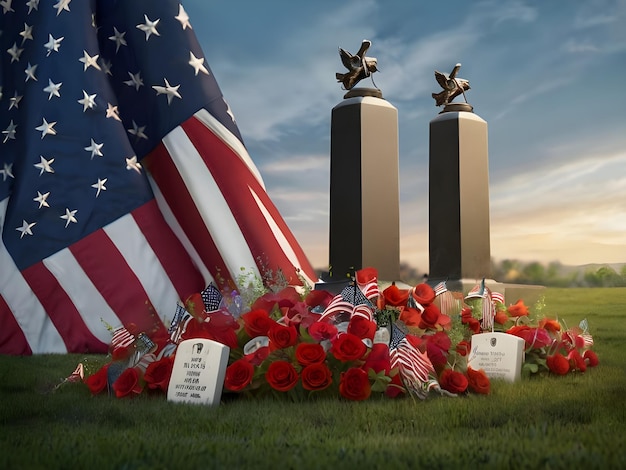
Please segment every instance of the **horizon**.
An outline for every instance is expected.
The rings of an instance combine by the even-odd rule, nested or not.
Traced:
[[[626,18],[626,3],[618,1],[570,2],[566,10],[557,5],[510,1],[455,2],[443,12],[439,5],[402,1],[389,6],[377,1],[334,3],[326,0],[313,5],[279,1],[245,6],[245,16],[236,2],[187,0],[183,2],[208,64],[234,114],[248,151],[262,174],[268,192],[315,268],[328,267],[330,112],[345,95],[333,74],[343,71],[337,47],[356,53],[362,39],[373,41],[367,56],[377,57],[380,70],[372,78],[386,100],[398,108],[400,149],[400,261],[428,272],[428,124],[439,112],[430,93],[439,91],[433,70],[449,73],[456,62],[463,65],[458,75],[471,83],[466,99],[489,125],[489,150],[491,259],[511,259],[577,266],[588,264],[620,264],[625,262],[626,204],[626,137],[623,112],[616,100],[624,102],[621,83],[626,71],[626,34],[621,26]],[[373,82],[367,79],[358,85],[369,88]]]

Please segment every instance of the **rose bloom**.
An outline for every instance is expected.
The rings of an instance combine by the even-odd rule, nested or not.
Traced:
[[[341,380],[339,386],[340,393],[344,398],[357,401],[360,401],[368,399],[371,393],[371,387],[367,372],[360,368],[351,368],[341,374]]]
[[[553,333],[560,331],[561,327],[560,323],[557,321],[558,320],[545,318],[541,320],[540,321],[538,326],[547,330]]]
[[[319,342],[326,340],[334,340],[337,335],[338,331],[335,325],[325,322],[316,322],[309,326],[308,332],[313,339]]]
[[[404,289],[400,289],[394,284],[383,290],[383,296],[387,305],[394,306],[405,306],[409,295],[409,291]]]
[[[234,362],[226,368],[224,387],[228,390],[236,392],[243,390],[251,381],[253,377],[254,371],[253,365],[244,358],[242,358]]]
[[[368,338],[372,341],[376,332],[377,326],[376,322],[367,319],[361,316],[356,315],[351,317],[348,327],[347,332],[355,335],[362,339]]]
[[[456,394],[465,392],[468,386],[468,379],[460,372],[446,368],[442,373],[439,379],[440,386],[445,390],[451,393],[455,393]]]
[[[586,350],[583,355],[583,357],[586,361],[587,365],[590,367],[594,367],[598,365],[599,364],[599,360],[596,353],[594,351],[590,350]]]
[[[441,313],[438,307],[433,304],[428,304],[425,308],[421,315],[421,321],[419,327],[423,329],[434,328],[438,321],[439,317]]]
[[[389,349],[387,345],[382,343],[374,343],[366,359],[365,364],[363,367],[365,370],[372,369],[377,373],[384,370],[388,375],[391,367],[390,362]]]
[[[267,336],[268,329],[276,322],[269,317],[269,313],[265,310],[257,309],[246,313],[240,316],[244,322],[244,328],[247,334],[252,338],[259,336]]]
[[[434,291],[427,283],[423,283],[416,285],[411,294],[417,303],[425,307],[433,302],[436,296]]]
[[[312,364],[324,362],[326,358],[326,353],[321,345],[317,343],[300,343],[297,347],[295,353],[296,359],[301,366],[305,367]]]
[[[326,389],[332,382],[332,373],[326,364],[322,363],[315,363],[304,367],[301,373],[302,383],[303,388],[310,391],[316,391]]]
[[[164,391],[167,391],[172,371],[174,359],[174,356],[167,356],[158,361],[152,362],[148,365],[144,375],[144,379],[149,389],[160,389]]]
[[[457,345],[455,349],[457,353],[465,357],[469,352],[471,348],[471,343],[465,340],[461,340]]]
[[[85,382],[92,394],[95,395],[100,393],[107,387],[108,376],[107,376],[109,364],[106,364],[99,370],[85,379]]]
[[[399,374],[395,374],[392,378],[391,382],[389,383],[385,392],[385,395],[391,398],[396,398],[405,394],[406,390]]]
[[[297,372],[293,365],[286,361],[282,361],[275,361],[270,364],[265,375],[266,380],[272,388],[278,391],[285,392],[293,388],[297,383],[299,377]]]
[[[469,389],[476,393],[483,394],[490,394],[490,381],[483,369],[475,370],[469,367],[468,366],[466,374],[468,381],[468,385]]]
[[[402,309],[399,316],[399,320],[400,320],[408,326],[412,326],[419,327],[421,320],[421,312],[415,308],[411,308],[407,307]]]
[[[527,316],[529,315],[529,311],[527,307],[524,303],[522,299],[520,299],[514,304],[509,306],[507,310],[510,316],[515,317],[523,316]]]
[[[569,362],[566,357],[559,353],[553,355],[546,358],[546,364],[550,371],[551,372],[557,375],[565,375],[569,372],[570,366]]]
[[[298,336],[296,328],[293,326],[287,326],[274,322],[268,331],[268,335],[270,342],[270,349],[282,349],[296,345]]]
[[[136,368],[126,368],[113,384],[112,387],[115,392],[117,398],[121,398],[133,394],[140,394],[143,388],[139,381],[139,374]]]
[[[335,358],[341,361],[351,361],[361,359],[366,352],[367,348],[360,338],[350,333],[345,333],[340,335],[332,342],[331,351]]]
[[[510,319],[505,311],[499,310],[496,314],[494,318],[495,323],[502,325],[503,325]]]
[[[581,372],[586,372],[586,364],[584,359],[581,355],[578,350],[574,349],[569,352],[567,359],[569,360],[571,370],[578,370]]]
[[[479,321],[475,318],[471,316],[465,316],[467,317],[462,317],[462,323],[467,325],[470,331],[475,334],[480,333],[481,327],[481,325]]]

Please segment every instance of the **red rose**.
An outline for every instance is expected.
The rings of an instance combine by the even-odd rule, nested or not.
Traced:
[[[385,395],[391,398],[395,398],[405,394],[406,390],[399,374],[395,374],[392,378],[391,382],[389,383],[385,392]]]
[[[320,342],[324,340],[334,340],[337,335],[338,331],[336,327],[330,323],[324,322],[315,322],[308,327],[308,332],[314,340]]]
[[[408,326],[413,326],[418,327],[421,321],[421,314],[419,310],[415,308],[406,307],[402,309],[399,316],[399,320],[400,320]]]
[[[293,326],[287,326],[274,322],[271,326],[267,334],[270,341],[270,348],[271,350],[288,348],[287,347],[296,345],[298,336],[296,328]]]
[[[523,316],[527,316],[529,315],[529,311],[527,305],[526,307],[522,300],[521,299],[516,302],[516,304],[510,305],[507,310],[510,316],[515,317]]]
[[[307,295],[305,299],[305,303],[312,308],[319,306],[325,309],[326,307],[335,296],[329,292],[325,290],[311,290]]]
[[[510,319],[505,311],[499,310],[495,315],[494,319],[495,323],[502,325],[503,325]]]
[[[252,338],[259,336],[267,336],[268,329],[276,322],[269,317],[269,313],[264,310],[259,309],[255,310],[252,310],[240,316],[244,322],[244,328],[247,334]]]
[[[302,370],[301,375],[303,388],[310,391],[322,390],[328,387],[332,382],[332,373],[325,363],[315,363],[307,366]]]
[[[298,380],[298,373],[292,364],[286,361],[274,361],[269,366],[265,376],[266,380],[274,390],[285,392],[293,388],[296,384]]]
[[[301,366],[305,367],[312,364],[324,362],[326,358],[326,353],[321,345],[317,343],[300,343],[297,347],[295,352],[295,356],[298,362]]]
[[[425,307],[433,302],[436,296],[435,292],[429,285],[425,283],[420,283],[412,290],[411,294],[415,301],[419,304]]]
[[[139,380],[139,374],[136,368],[126,368],[112,385],[113,390],[115,391],[116,397],[120,398],[134,394],[140,394],[143,388]]]
[[[106,388],[108,380],[108,370],[109,364],[106,364],[99,370],[85,379],[85,382],[88,387],[93,395],[99,394]]]
[[[521,338],[525,340],[526,346],[528,348],[541,348],[551,344],[552,340],[547,330],[540,328],[535,328],[524,325],[519,325],[511,327],[507,331],[507,333]]]
[[[252,364],[243,358],[234,362],[226,368],[224,387],[228,390],[236,392],[243,390],[252,380],[254,372],[254,368]]]
[[[439,379],[439,383],[441,387],[448,392],[457,394],[465,392],[468,386],[468,379],[460,372],[456,371],[452,369],[444,369]]]
[[[595,352],[591,350],[587,350],[586,352],[585,350],[583,357],[586,361],[588,366],[590,367],[594,367],[598,365],[599,364],[599,360]]]
[[[376,268],[370,267],[366,267],[356,271],[355,276],[358,284],[362,285],[371,282],[376,282],[378,273]]]
[[[451,346],[451,342],[447,334],[443,332],[438,332],[431,335],[425,335],[421,338],[426,341],[427,350],[427,354],[433,366],[438,367],[444,366],[447,362],[447,355],[448,351]]]
[[[569,360],[571,370],[578,370],[581,372],[586,372],[586,364],[584,359],[581,355],[578,350],[574,349],[569,352],[567,359]]]
[[[383,294],[386,304],[393,306],[405,306],[409,295],[409,291],[405,289],[400,289],[394,284],[393,284],[385,289],[384,288]]]
[[[421,315],[421,320],[419,326],[420,329],[434,328],[438,320],[441,313],[438,307],[434,304],[428,304],[425,308]]]
[[[341,361],[351,361],[361,359],[366,352],[367,348],[360,338],[350,333],[345,333],[338,336],[332,344],[331,351],[335,358]]]
[[[476,393],[483,394],[490,394],[490,381],[483,369],[475,370],[469,367],[468,366],[466,374],[468,381],[468,385],[469,389]]]
[[[174,356],[167,356],[158,361],[152,362],[148,365],[144,375],[144,379],[149,389],[160,389],[167,392],[168,387],[172,371],[174,359]]]
[[[360,316],[352,316],[349,323],[348,327],[347,332],[355,335],[362,339],[368,338],[372,341],[376,332],[377,326],[376,322],[368,320],[364,317]]]
[[[457,344],[456,348],[456,352],[460,355],[464,357],[468,354],[471,349],[471,345],[468,341],[464,340],[462,340]]]
[[[561,328],[561,326],[558,320],[545,318],[539,321],[539,327],[542,328],[546,329],[548,331],[553,333],[557,333]]]
[[[390,368],[390,360],[389,349],[387,345],[382,343],[376,343],[372,346],[371,350],[366,359],[364,367],[365,370],[372,369],[377,373],[384,370],[386,374],[389,374]]]
[[[559,353],[553,355],[546,358],[546,364],[550,371],[551,372],[558,375],[565,375],[569,372],[570,366],[569,362],[566,357]]]
[[[357,401],[360,401],[368,399],[371,393],[371,387],[367,372],[360,368],[351,368],[341,374],[341,380],[339,386],[340,393],[344,398]]]

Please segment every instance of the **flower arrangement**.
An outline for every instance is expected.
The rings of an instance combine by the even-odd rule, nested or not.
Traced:
[[[324,290],[297,289],[277,282],[267,283],[244,274],[239,285],[246,285],[242,292],[232,289],[219,289],[213,284],[179,304],[168,331],[138,332],[131,325],[113,330],[109,362],[84,380],[93,395],[106,391],[120,398],[149,392],[166,394],[178,344],[185,339],[204,338],[219,342],[231,348],[224,384],[224,392],[251,397],[273,395],[297,400],[327,396],[359,401],[376,396],[393,398],[408,396],[425,399],[432,393],[455,396],[471,393],[490,394],[491,382],[485,371],[472,369],[468,363],[472,335],[487,331],[500,331],[520,337],[525,341],[524,375],[581,373],[599,363],[592,349],[593,341],[585,321],[575,328],[566,328],[559,320],[543,316],[532,321],[530,311],[521,300],[507,307],[502,296],[489,290],[482,281],[466,295],[448,290],[443,282],[433,287],[424,283],[405,289],[393,284],[383,289],[379,287],[376,269],[366,268],[356,272],[352,281],[336,296]]]

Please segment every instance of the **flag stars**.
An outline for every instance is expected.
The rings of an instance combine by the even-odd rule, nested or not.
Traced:
[[[39,1],[41,0],[28,0],[30,1],[26,2],[26,7],[27,5],[29,9],[28,12],[29,15],[31,13],[33,9],[38,11]]]
[[[33,40],[32,32],[33,30],[33,26],[29,26],[28,24],[24,23],[24,30],[18,34],[23,37],[22,38],[22,46],[26,40]]]
[[[101,151],[102,146],[103,147],[104,143],[100,143],[100,144],[96,143],[92,138],[90,146],[84,148],[85,151],[91,152],[91,159],[93,159],[95,155],[102,157],[103,153]]]
[[[119,116],[118,106],[115,105],[115,106],[110,103],[107,103],[106,118],[112,118],[116,120],[121,121],[121,119]]]
[[[47,52],[46,56],[48,56],[53,52],[58,52],[60,47],[61,41],[65,38],[63,37],[55,38],[50,34],[49,33],[49,38],[47,43],[44,44],[45,49],[46,47]]]
[[[43,207],[50,207],[46,199],[50,196],[50,192],[47,192],[43,194],[39,191],[37,191],[37,197],[33,198],[33,201],[40,203],[38,209],[41,209]]]
[[[26,77],[25,82],[27,82],[31,79],[35,81],[37,81],[35,74],[36,69],[38,65],[37,64],[33,65],[29,64],[31,63],[29,62],[26,69],[25,70]]]
[[[2,174],[3,179],[3,183],[8,178],[15,178],[12,172],[12,165],[14,164],[4,163],[3,167],[4,168],[0,170],[0,174]]]
[[[113,74],[112,75],[111,69],[112,65],[110,61],[103,59],[101,61],[102,72],[106,74],[112,76]]]
[[[5,14],[8,12],[14,12],[14,10],[12,8],[12,0],[1,0],[0,3],[0,7],[4,8],[3,9],[3,14]]]
[[[70,4],[72,0],[59,0],[54,6],[55,9],[57,9],[57,16],[64,10],[70,12],[69,4]]]
[[[18,48],[17,44],[14,42],[13,46],[11,48],[7,49],[7,53],[11,56],[11,64],[15,61],[19,61],[21,55],[24,50],[23,48]]]
[[[61,96],[59,90],[62,85],[62,82],[54,84],[49,78],[49,85],[43,89],[44,92],[49,93],[49,95],[48,100],[49,100],[54,96],[59,97]]]
[[[201,70],[204,74],[209,75],[209,73],[205,66],[203,64],[205,60],[203,57],[197,58],[190,50],[190,59],[188,63],[190,65],[194,68],[195,74],[196,77]]]
[[[33,234],[32,230],[31,230],[36,224],[36,222],[34,222],[30,223],[25,220],[24,219],[21,227],[17,227],[16,230],[20,232],[20,239],[21,239],[25,236],[23,235],[28,235],[32,236]]]
[[[83,105],[83,112],[87,112],[87,109],[92,109],[96,107],[95,99],[97,95],[98,94],[89,94],[84,90],[82,90],[83,94],[83,98],[79,100],[77,100],[79,104]]]
[[[115,42],[116,46],[116,55],[121,45],[122,46],[127,46],[127,43],[124,37],[126,33],[127,32],[122,32],[118,31],[116,27],[114,27],[114,35],[109,37],[108,39]]]
[[[3,136],[4,134],[3,144],[7,142],[9,140],[15,140],[15,136],[16,132],[17,124],[14,124],[13,120],[11,120],[8,126],[5,130],[2,131]]]
[[[99,58],[99,54],[93,55],[95,56],[90,56],[84,49],[83,52],[83,57],[82,57],[78,60],[84,64],[84,71],[85,71],[91,66],[98,70],[101,70],[100,66],[98,65],[97,60]]]
[[[140,71],[135,74],[130,73],[132,72],[128,72],[129,77],[130,75],[130,80],[129,80],[122,82],[128,86],[134,87],[138,91],[141,86],[144,86],[143,80],[140,75]]]
[[[7,109],[11,110],[13,108],[19,109],[19,102],[22,100],[23,96],[17,94],[16,90],[13,97],[9,98],[9,108]]]
[[[41,138],[42,139],[47,135],[56,135],[56,131],[54,128],[57,122],[47,122],[45,118],[43,118],[43,121],[41,125],[35,128],[37,130],[41,132],[42,133]]]
[[[161,19],[157,19],[152,21],[144,14],[145,23],[136,25],[136,27],[144,32],[146,36],[146,41],[148,41],[149,37],[153,34],[157,36],[161,36],[160,35],[156,28],[160,20]]]
[[[127,132],[132,135],[136,136],[137,139],[148,139],[148,136],[144,133],[146,126],[138,126],[134,120],[132,122],[133,128],[131,129],[127,129]]]
[[[188,27],[191,29],[193,29],[189,21],[189,17],[182,5],[179,4],[179,10],[178,15],[174,17],[175,19],[179,21],[181,25],[183,30],[184,30]]]
[[[157,92],[157,95],[164,94],[167,96],[168,105],[170,105],[174,97],[181,99],[182,98],[178,91],[180,85],[174,86],[170,85],[167,79],[164,78],[165,86],[157,86],[155,85],[151,87]]]
[[[68,208],[65,209],[65,214],[61,216],[60,217],[60,218],[65,220],[66,221],[65,226],[66,229],[68,227],[70,223],[76,223],[78,222],[75,216],[78,211],[79,210],[71,210]]]
[[[107,183],[107,178],[102,179],[98,178],[97,182],[91,185],[92,188],[96,189],[96,198],[100,195],[101,191],[105,191],[107,188],[105,187],[106,181]]]
[[[129,170],[133,170],[140,174],[141,174],[141,168],[142,168],[141,164],[137,161],[137,157],[135,156],[130,157],[132,158],[126,158],[126,169]]]
[[[51,165],[54,161],[54,157],[48,160],[44,157],[40,155],[40,162],[36,164],[32,165],[35,167],[39,169],[40,169],[40,177],[44,172],[49,173],[54,173],[54,170]]]

